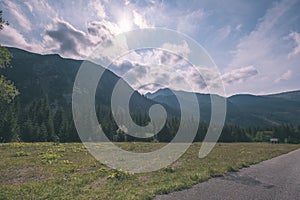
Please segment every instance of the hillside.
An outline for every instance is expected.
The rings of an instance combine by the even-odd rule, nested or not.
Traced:
[[[295,92],[290,92],[264,96],[258,96],[246,94],[240,94],[232,96],[226,99],[227,101],[227,110],[226,123],[244,126],[271,126],[283,124],[289,124],[298,125],[300,121],[300,104],[299,91],[293,91]],[[150,93],[146,94],[146,97],[153,100],[177,109],[179,109],[179,105],[175,95],[180,95],[186,97],[186,101],[188,104],[188,96],[192,94],[188,93],[190,92],[176,91],[174,95],[170,89],[161,89],[151,94]],[[196,93],[199,103],[201,119],[209,123],[211,106],[210,101],[210,96],[207,94]],[[190,108],[191,113],[194,108]]]

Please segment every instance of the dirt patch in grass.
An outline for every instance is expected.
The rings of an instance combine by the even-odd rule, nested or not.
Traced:
[[[78,170],[78,173],[92,173],[98,170],[98,167],[85,167],[83,168]]]
[[[107,180],[107,179],[105,176],[104,178],[100,178],[92,182],[84,187],[84,189],[90,189],[88,188],[98,187],[105,183]]]
[[[182,166],[184,164],[181,162],[177,162],[179,161],[176,162],[169,166],[173,168],[178,168]]]
[[[10,169],[5,171],[1,171],[0,174],[1,180],[0,182],[3,184],[14,184],[12,185],[27,183],[34,182],[38,182],[43,181],[49,179],[46,177],[34,168],[32,167],[21,167],[23,168],[14,169]]]
[[[140,183],[147,182],[145,181],[149,180],[149,178],[144,176],[140,176],[142,177],[138,177],[137,181]]]

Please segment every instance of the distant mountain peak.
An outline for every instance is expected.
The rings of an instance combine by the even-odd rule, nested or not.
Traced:
[[[146,97],[149,99],[153,99],[158,96],[163,96],[174,95],[174,94],[171,89],[167,88],[161,88],[156,91],[152,93],[150,92],[146,93],[145,96]]]

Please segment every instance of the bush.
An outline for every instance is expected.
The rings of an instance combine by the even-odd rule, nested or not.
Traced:
[[[132,175],[134,174],[126,171],[124,171],[120,169],[121,170],[113,170],[113,172],[107,176],[107,179],[111,179],[122,180],[127,178],[131,176]]]
[[[171,167],[167,167],[163,168],[163,171],[169,173],[174,173],[175,172],[175,168]]]
[[[28,156],[29,154],[23,151],[18,151],[20,152],[16,152],[13,156],[15,157],[19,157]]]
[[[43,162],[47,162],[47,163],[51,164],[55,161],[56,161],[61,158],[61,155],[54,153],[50,151],[47,152],[43,154],[42,154],[41,158]]]

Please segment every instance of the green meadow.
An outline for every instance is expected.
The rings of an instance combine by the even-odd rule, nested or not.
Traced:
[[[300,147],[300,145],[286,144],[278,144],[274,145],[265,143],[218,143],[210,154],[206,157],[202,159],[198,158],[198,152],[202,143],[193,143],[186,153],[179,159],[169,166],[158,171],[148,173],[134,174],[120,170],[114,170],[107,167],[93,158],[82,143],[67,143],[63,144],[47,143],[6,143],[0,145],[0,152],[1,156],[0,167],[0,199],[151,199],[156,195],[189,188],[196,184],[207,180],[212,177],[221,176],[227,172],[236,171],[244,167],[287,153]],[[165,143],[136,143],[117,143],[122,149],[138,152],[148,152],[159,148],[165,145]]]

